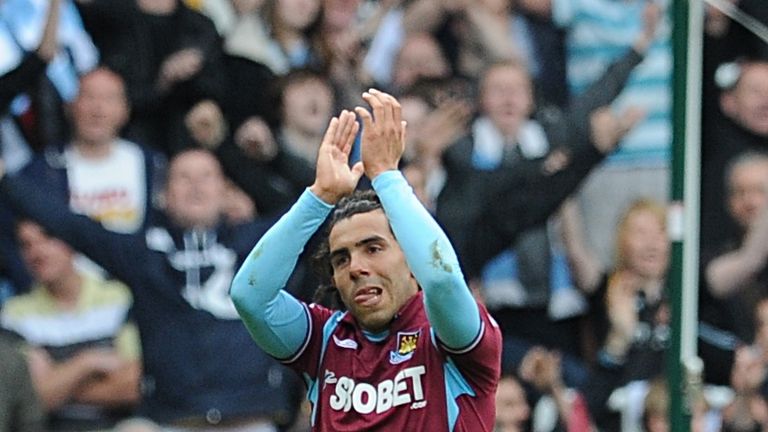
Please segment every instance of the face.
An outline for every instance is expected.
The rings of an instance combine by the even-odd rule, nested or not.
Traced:
[[[354,22],[358,8],[360,4],[360,0],[323,0],[323,15],[324,25],[332,29],[342,30],[349,28],[355,24]]]
[[[335,224],[329,235],[329,242],[334,282],[346,307],[364,329],[374,332],[384,330],[404,304],[418,291],[418,286],[405,260],[405,256],[392,233],[385,215],[381,209],[368,212],[356,214]]]
[[[32,222],[24,221],[17,226],[17,237],[22,255],[25,263],[35,279],[42,284],[51,284],[70,274],[73,270],[73,252],[64,242],[46,234],[40,226]]]
[[[172,219],[183,228],[211,228],[217,224],[224,207],[224,201],[226,197],[226,183],[218,161],[210,153],[203,151],[189,151],[178,154],[172,161],[169,167],[165,199],[167,210]]]
[[[522,431],[526,422],[530,415],[530,409],[523,388],[514,378],[509,377],[505,377],[500,380],[496,394],[496,424],[499,429],[505,431]]]
[[[287,86],[283,93],[283,123],[286,128],[296,129],[303,134],[321,136],[324,132],[328,122],[332,115],[334,98],[331,89],[325,82],[313,78],[297,81]]]
[[[755,344],[761,347],[764,352],[768,352],[768,300],[763,299],[756,304],[755,311]]]
[[[289,29],[296,31],[301,32],[308,28],[317,18],[320,11],[320,0],[277,0],[276,7],[277,20]]]
[[[744,229],[750,226],[768,202],[768,160],[756,160],[752,162],[746,162],[735,166],[730,175],[729,184],[728,206],[733,219]]]
[[[481,90],[480,103],[482,110],[499,130],[507,137],[515,136],[519,127],[531,114],[534,106],[532,85],[527,71],[521,66],[502,65],[491,68],[486,74]]]
[[[627,219],[624,233],[621,239],[622,245],[623,260],[627,270],[635,272],[640,276],[646,278],[662,278],[667,268],[669,256],[669,244],[664,226],[655,213],[649,210],[639,210],[632,213]]]
[[[768,136],[768,63],[758,63],[745,65],[738,83],[734,89],[724,95],[722,101],[724,111],[748,130],[762,136]]]
[[[665,415],[656,414],[654,415],[650,415],[647,420],[647,428],[648,432],[669,432],[669,426],[668,421]]]
[[[426,102],[421,98],[410,96],[400,98],[401,110],[402,119],[406,121],[408,125],[408,131],[406,138],[405,152],[403,156],[404,160],[415,160],[418,156],[418,152],[421,150],[419,145],[422,126],[427,117],[430,112],[430,108]]]
[[[118,134],[120,129],[128,119],[128,105],[122,80],[114,73],[103,69],[99,69],[83,77],[81,81],[78,95],[72,105],[72,112],[75,131],[77,140],[83,143],[95,145],[105,145],[111,142]]]
[[[406,39],[399,53],[394,67],[393,76],[393,83],[400,88],[406,88],[414,83],[420,78],[443,78],[447,76],[449,72],[448,63],[434,38],[426,34],[417,34]]]

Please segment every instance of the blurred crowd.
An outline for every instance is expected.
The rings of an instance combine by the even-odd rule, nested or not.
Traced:
[[[397,96],[407,123],[407,150],[401,168],[417,195],[451,237],[473,292],[489,309],[504,333],[503,375],[497,394],[497,431],[667,431],[669,396],[664,379],[664,355],[671,342],[666,276],[671,258],[667,227],[672,137],[672,26],[669,0],[0,0],[0,431],[306,431],[310,422],[302,382],[252,344],[229,299],[230,280],[257,240],[313,180],[318,146],[331,116],[362,103],[361,93],[373,87]],[[768,26],[768,10],[762,0],[726,0],[727,11],[706,5],[703,48],[701,153],[702,157],[698,351],[703,361],[703,386],[691,397],[692,431],[768,431],[768,43],[737,15]],[[318,283],[306,251],[287,287],[298,297],[309,301]]]

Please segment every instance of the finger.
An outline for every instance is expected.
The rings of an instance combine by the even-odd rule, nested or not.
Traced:
[[[335,132],[333,139],[333,145],[339,148],[344,131],[345,127],[347,127],[349,119],[347,115],[348,111],[343,109],[338,118],[338,125]]]
[[[385,110],[384,106],[382,102],[378,96],[370,92],[364,92],[363,95],[363,99],[370,105],[372,110],[373,122],[371,126],[375,127],[377,125],[382,124],[385,118]],[[371,91],[376,92],[373,88]]]
[[[337,117],[333,117],[330,121],[325,133],[325,134],[321,143],[321,147],[331,144],[338,128],[338,122],[339,122]]]
[[[394,125],[394,127],[400,126],[401,116],[401,111],[399,102],[394,97],[387,93],[372,88],[369,92],[370,92],[380,100],[383,106],[384,116],[382,120],[388,124]]]
[[[350,128],[348,129],[347,134],[343,138],[341,149],[343,153],[348,157],[351,152],[351,150],[354,144],[357,134],[359,130],[359,125],[357,121],[353,121]]]
[[[362,107],[358,106],[359,107],[355,107],[355,111],[362,121],[363,132],[365,135],[365,130],[372,130],[373,126],[373,118],[371,113],[366,109]]]
[[[351,133],[357,133],[352,131],[353,129],[359,127],[355,114],[351,111],[346,111],[345,125],[344,132],[342,135],[342,141],[346,140],[348,135]]]
[[[355,181],[360,181],[359,180],[362,176],[364,173],[364,167],[363,162],[359,161],[352,166],[351,173]]]
[[[401,142],[403,146],[405,146],[407,134],[407,122],[403,120],[400,121],[401,129],[400,133],[401,135]]]

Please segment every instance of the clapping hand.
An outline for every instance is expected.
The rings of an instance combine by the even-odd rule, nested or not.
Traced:
[[[363,94],[363,98],[371,107],[373,114],[363,107],[356,107],[355,111],[362,120],[363,124],[361,154],[366,176],[372,180],[382,172],[390,170],[396,170],[405,147],[405,122],[401,120],[401,106],[395,98],[388,94],[377,90],[372,89]]]
[[[349,162],[349,157],[359,126],[353,113],[344,109],[339,116],[332,118],[320,146],[318,153],[315,182],[309,189],[327,204],[335,204],[343,197],[353,192],[363,173],[363,162],[357,162],[350,169]]]

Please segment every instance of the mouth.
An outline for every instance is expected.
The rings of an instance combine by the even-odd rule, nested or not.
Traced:
[[[381,299],[382,289],[377,287],[365,287],[360,289],[355,293],[354,298],[355,303],[361,306],[367,307],[371,307],[377,305]]]

